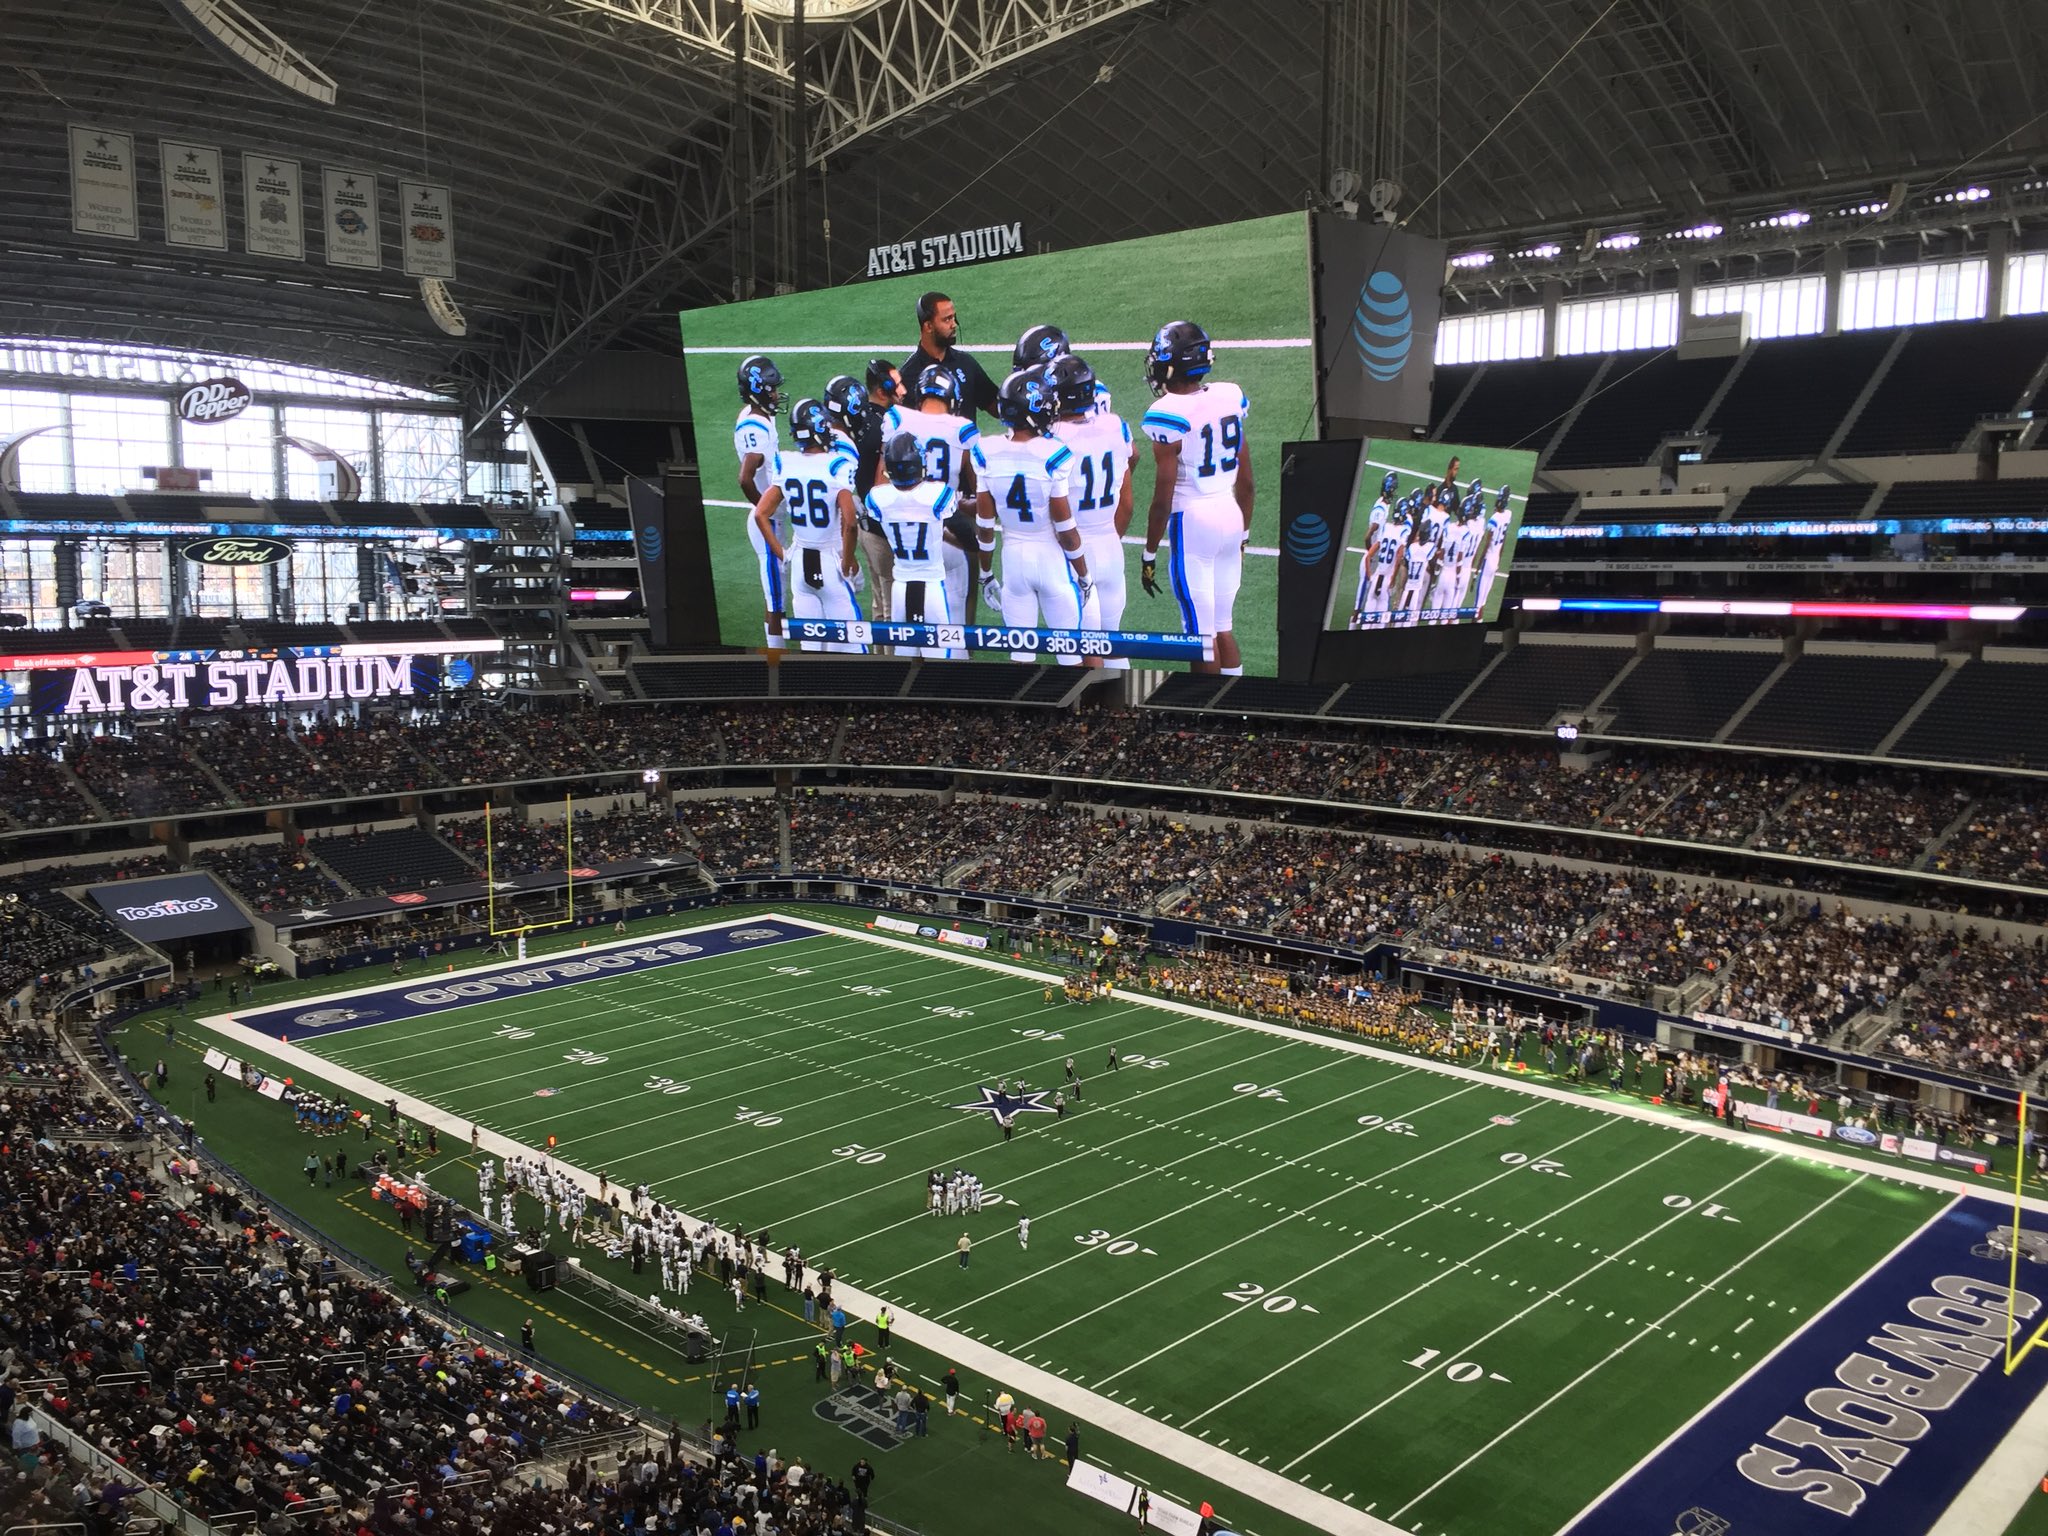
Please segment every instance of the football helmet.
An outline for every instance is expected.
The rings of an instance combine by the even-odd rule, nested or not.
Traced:
[[[883,472],[893,485],[906,489],[919,483],[925,478],[926,468],[922,445],[911,432],[900,432],[890,437],[883,448],[881,462]]]
[[[1381,489],[1381,499],[1391,504],[1398,488],[1398,473],[1390,470],[1384,476]]]
[[[832,419],[825,406],[815,399],[806,398],[796,402],[790,413],[792,437],[797,446],[804,451],[819,452],[832,448],[834,437]]]
[[[938,399],[945,403],[949,411],[955,414],[965,395],[959,373],[944,364],[927,364],[919,373],[915,382],[914,396],[917,400]]]
[[[831,379],[825,388],[823,402],[829,417],[849,439],[855,438],[865,421],[868,405],[865,389],[860,381],[849,375],[842,374]]]
[[[1057,411],[1057,403],[1047,381],[1045,367],[1037,365],[1010,373],[998,390],[997,411],[1002,421],[1012,429],[1042,432],[1048,429]]]
[[[1497,490],[1494,507],[1497,512],[1508,508],[1512,499],[1510,487],[1507,483],[1503,483]]]
[[[1038,364],[1048,365],[1057,358],[1070,355],[1071,345],[1068,336],[1060,327],[1042,324],[1032,327],[1021,336],[1013,351],[1013,369],[1019,370]]]
[[[1097,384],[1096,375],[1085,359],[1066,353],[1054,359],[1044,370],[1047,383],[1056,401],[1058,413],[1062,415],[1087,412],[1094,407]]]
[[[1156,396],[1163,394],[1170,383],[1201,380],[1211,370],[1211,341],[1206,332],[1197,324],[1187,321],[1173,321],[1159,329],[1147,354],[1146,373],[1148,383]]]
[[[759,354],[747,357],[737,369],[737,383],[742,402],[768,415],[776,414],[783,405],[783,377],[773,359]]]

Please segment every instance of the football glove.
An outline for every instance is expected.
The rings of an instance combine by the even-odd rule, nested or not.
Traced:
[[[1080,604],[1085,609],[1086,604],[1094,596],[1096,589],[1095,584],[1091,578],[1082,577],[1077,579]]]
[[[865,589],[866,579],[863,569],[857,561],[851,569],[843,572],[850,585],[853,592],[857,594]]]
[[[1143,556],[1141,566],[1141,583],[1144,590],[1148,595],[1155,597],[1161,595],[1157,577],[1157,553],[1149,552]]]
[[[1002,587],[999,578],[992,573],[983,578],[981,589],[982,600],[998,613],[1002,610]]]

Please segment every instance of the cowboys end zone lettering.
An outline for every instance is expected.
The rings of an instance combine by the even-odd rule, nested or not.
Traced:
[[[471,1004],[555,989],[597,977],[627,974],[812,937],[813,933],[771,922],[755,921],[694,933],[690,939],[672,939],[575,952],[555,960],[474,971],[431,985],[396,984],[338,1002],[292,1004],[234,1016],[237,1024],[295,1043],[365,1025],[425,1016]]]
[[[1709,1511],[1728,1532],[1796,1536],[1836,1533],[1918,1536],[1930,1529],[2048,1381],[2048,1362],[2032,1354],[2011,1377],[2002,1370],[2007,1296],[2024,1332],[2043,1310],[2048,1272],[2042,1253],[2023,1248],[2019,1289],[2009,1291],[2010,1213],[1991,1201],[1963,1197],[1942,1212],[1874,1272],[1664,1445],[1565,1531],[1571,1536],[1625,1536],[1701,1528],[1680,1523],[1680,1517]]]

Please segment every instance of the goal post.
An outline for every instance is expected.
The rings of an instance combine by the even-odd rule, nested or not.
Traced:
[[[564,870],[566,886],[566,909],[564,917],[544,922],[518,920],[501,926],[496,909],[498,882],[496,877],[493,814],[489,801],[483,806],[486,855],[487,914],[489,934],[494,938],[525,934],[573,924],[576,881],[573,842],[573,795],[565,795],[563,824]]]
[[[2016,1311],[2020,1259],[2025,1241],[2023,1185],[2026,1173],[2029,1098],[2026,1089],[2021,1090],[2015,1132],[2014,1211],[2009,1261],[2010,1265],[2004,1373],[2011,1376],[2029,1353],[2048,1337],[2048,1319],[2044,1321],[2024,1342],[2015,1346],[2018,1330]]]

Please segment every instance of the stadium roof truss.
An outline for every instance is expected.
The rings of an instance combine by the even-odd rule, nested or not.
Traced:
[[[0,15],[0,116],[11,128],[0,219],[0,331],[261,354],[457,392],[478,418],[534,400],[593,351],[612,345],[675,347],[674,311],[732,297],[736,271],[784,277],[794,192],[792,0],[701,0],[239,0],[251,36],[272,32],[301,80],[333,80],[331,108],[255,75],[189,31],[193,0],[11,0]],[[1722,217],[1791,189],[1944,185],[1944,178],[2041,176],[2048,149],[2048,34],[2006,7],[1927,0],[1438,0],[1329,0],[1357,46],[1332,68],[1337,127],[1363,120],[1383,89],[1394,89],[1395,163],[1366,165],[1347,142],[1330,163],[1399,179],[1416,228],[1453,237],[1541,228],[1561,233]],[[808,0],[847,15],[806,26],[813,229],[832,219],[832,281],[854,276],[850,247],[1029,216],[1032,240],[1071,246],[1307,206],[1322,197],[1323,0]],[[449,289],[469,321],[466,337],[443,335],[391,258],[379,273],[249,255],[237,230],[221,253],[167,247],[156,210],[156,139],[220,145],[232,185],[240,151],[296,157],[314,186],[323,164],[450,184],[458,222],[459,270]],[[127,243],[72,233],[65,125],[113,127],[137,139],[144,238]],[[2031,216],[1997,201],[1951,211],[1956,220]],[[1147,146],[1165,143],[1196,177],[1162,175]]]

